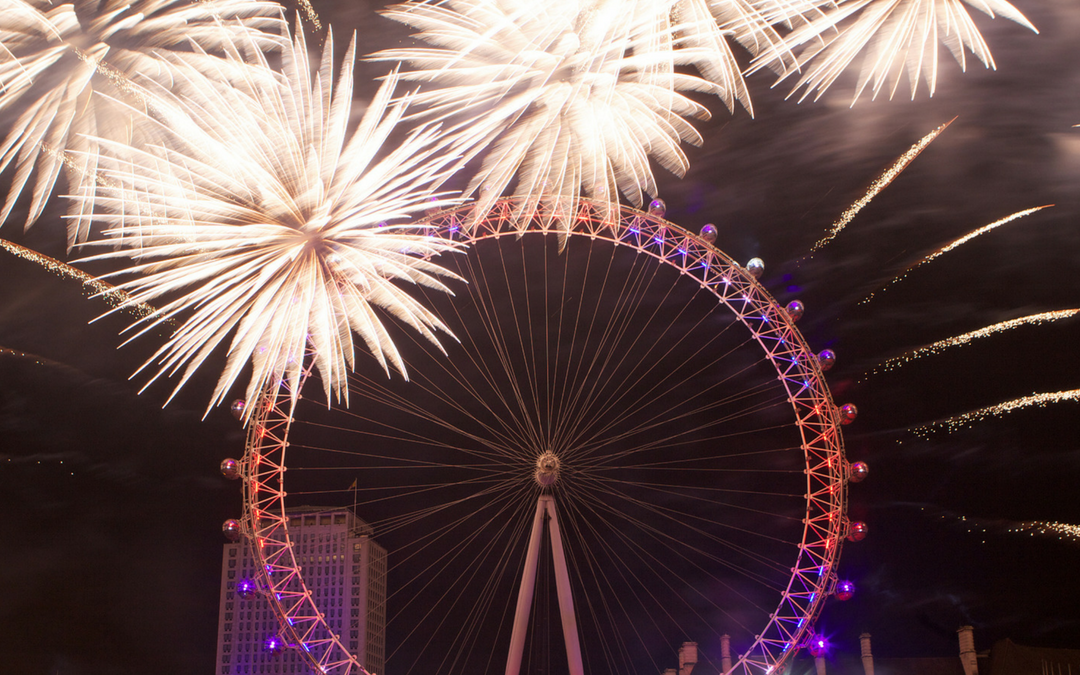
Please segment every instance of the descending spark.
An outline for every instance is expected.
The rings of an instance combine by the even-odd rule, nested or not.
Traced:
[[[311,24],[316,31],[322,31],[322,25],[317,13],[309,0],[298,0],[305,19]]]
[[[948,434],[962,428],[968,428],[974,423],[992,417],[997,417],[1015,410],[1035,406],[1044,407],[1048,404],[1069,401],[1080,401],[1080,389],[1043,393],[1036,393],[1012,400],[913,428],[912,431],[921,437],[926,438],[933,432],[944,429]]]
[[[226,47],[223,67],[245,75],[229,84],[216,81],[180,59],[163,64],[179,91],[148,84],[147,95],[155,98],[153,126],[160,138],[145,150],[101,139],[100,172],[106,180],[75,197],[111,229],[90,244],[112,249],[91,259],[134,259],[134,265],[119,272],[134,303],[167,299],[159,314],[132,325],[136,337],[167,320],[175,320],[180,327],[143,367],[157,370],[150,379],[181,373],[173,395],[224,341],[229,356],[209,405],[219,403],[250,363],[253,367],[246,392],[250,401],[273,382],[287,378],[295,393],[308,351],[327,391],[346,397],[346,374],[354,367],[354,330],[384,369],[406,369],[376,308],[394,316],[438,345],[434,330],[448,332],[442,322],[398,284],[417,284],[446,291],[440,277],[453,276],[429,258],[457,247],[401,222],[410,215],[454,202],[432,196],[430,186],[444,180],[460,157],[435,127],[422,125],[391,144],[408,102],[392,100],[396,76],[387,77],[354,131],[350,132],[355,39],[350,43],[340,73],[334,74],[332,34],[327,36],[317,73],[312,77],[302,28],[282,51],[281,74],[271,68],[257,41]]]
[[[869,302],[879,293],[883,292],[907,277],[912,271],[928,263],[979,236],[1008,223],[1054,205],[1050,204],[1031,208],[1017,212],[975,230],[937,250],[916,263],[910,266],[900,275],[896,277],[884,287],[864,298],[859,304],[865,304]]]
[[[955,520],[970,533],[979,534],[1026,534],[1032,537],[1056,538],[1061,541],[1072,543],[1080,543],[1080,526],[1066,523],[1050,521],[1021,521],[981,518],[946,512],[939,515],[942,520]]]
[[[420,31],[415,36],[430,46],[387,50],[370,58],[408,63],[412,69],[402,73],[403,78],[426,83],[414,100],[430,118],[446,120],[457,129],[482,134],[483,162],[469,184],[466,194],[479,194],[475,219],[481,218],[516,178],[515,196],[520,197],[519,215],[531,214],[539,207],[553,222],[565,224],[576,215],[582,193],[601,206],[601,217],[612,214],[621,191],[635,206],[643,204],[643,194],[657,194],[649,158],[681,177],[689,166],[679,142],[700,144],[701,138],[685,118],[707,119],[708,110],[681,93],[699,91],[724,94],[716,84],[679,71],[680,66],[691,65],[702,48],[665,49],[649,41],[661,33],[641,28],[644,21],[659,20],[655,13],[636,11],[620,0],[542,2],[507,0],[456,0],[438,4],[415,2],[392,6],[383,13]]]
[[[224,32],[234,37],[257,34],[270,41],[271,37],[260,30],[281,24],[279,5],[261,0],[206,0],[194,4],[183,0],[103,0],[99,2],[53,3],[42,0],[0,0],[0,108],[6,133],[0,148],[0,171],[15,168],[0,213],[0,224],[6,221],[25,187],[31,196],[26,223],[29,227],[40,217],[63,166],[73,167],[68,154],[80,154],[84,163],[69,174],[73,190],[78,190],[87,176],[95,175],[96,137],[130,141],[132,133],[131,116],[93,92],[113,90],[130,96],[136,89],[132,78],[161,76],[160,56],[169,54],[196,64],[214,61],[203,49],[217,49]],[[89,221],[85,213],[69,220],[68,247],[85,238]]]
[[[109,305],[115,308],[122,307],[141,317],[149,317],[157,311],[147,304],[133,302],[128,294],[112,285],[51,257],[6,240],[0,239],[0,247],[15,256],[39,265],[49,272],[61,278],[70,279],[80,282],[85,291],[89,294],[103,298]]]
[[[762,52],[752,70],[773,64],[777,50],[800,50],[797,65],[781,73],[781,81],[793,75],[801,75],[791,95],[805,87],[800,101],[815,91],[817,99],[848,69],[859,54],[865,52],[852,103],[870,86],[874,99],[884,90],[893,98],[906,72],[912,97],[916,95],[920,78],[925,79],[930,95],[934,94],[937,84],[939,41],[946,46],[965,71],[967,65],[966,48],[988,68],[996,68],[989,49],[963,2],[993,17],[997,14],[1038,32],[1019,10],[1005,0],[858,0],[846,0],[832,5],[819,17],[790,32],[782,46]]]
[[[811,253],[818,251],[836,237],[855,217],[862,210],[881,192],[898,177],[911,162],[957,118],[953,119],[937,127],[921,139],[902,155],[876,179],[872,182],[865,195],[848,208],[834,224],[825,237],[817,241],[811,249]]]
[[[964,345],[978,339],[983,338],[1021,326],[1028,325],[1036,325],[1068,318],[1075,316],[1080,313],[1080,308],[1045,312],[1026,316],[1001,322],[973,331],[945,339],[886,360],[874,368],[869,374],[889,372],[922,357],[937,354],[947,349]]]

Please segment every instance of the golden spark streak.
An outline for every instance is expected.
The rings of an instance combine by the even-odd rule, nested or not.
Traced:
[[[818,251],[835,238],[855,217],[866,206],[894,180],[898,177],[911,162],[954,121],[956,117],[939,126],[921,139],[902,155],[871,184],[864,196],[849,207],[833,225],[826,236],[816,242],[811,249],[811,253]]]
[[[1022,533],[1027,533],[1031,536],[1039,535],[1046,536],[1055,536],[1060,540],[1070,541],[1076,543],[1080,543],[1080,525],[1049,521],[1028,521],[1020,523],[1017,527],[1009,529],[1009,532]]]
[[[61,278],[72,279],[80,282],[85,290],[94,296],[102,297],[111,307],[125,309],[140,317],[149,317],[158,311],[148,304],[134,302],[129,294],[74,267],[28,248],[0,238],[0,247],[15,256],[39,265],[45,269]]]
[[[1080,389],[1055,392],[1037,393],[1012,400],[913,428],[913,432],[924,438],[928,437],[932,432],[944,429],[949,433],[964,428],[968,428],[974,423],[990,417],[997,417],[1016,410],[1033,406],[1044,407],[1048,404],[1066,401],[1080,401]]]
[[[934,260],[944,254],[981,235],[1008,223],[1046,208],[1054,206],[1052,203],[1019,211],[973,231],[930,254],[918,262],[910,266],[901,274],[884,286],[863,299],[859,304],[866,304],[878,294],[885,291],[891,286],[896,284],[905,278],[914,270]]]
[[[1080,308],[1045,312],[1026,316],[1001,322],[973,331],[945,339],[886,360],[876,366],[868,375],[891,371],[919,358],[939,353],[949,348],[961,346],[969,343],[974,340],[986,337],[1024,325],[1035,325],[1067,318],[1080,314]]]

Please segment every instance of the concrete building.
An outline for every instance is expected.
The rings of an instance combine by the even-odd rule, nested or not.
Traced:
[[[386,552],[372,537],[372,529],[349,509],[323,509],[311,507],[288,509],[290,535],[307,585],[312,592],[317,606],[325,613],[327,623],[370,673],[384,673],[386,610]],[[255,579],[254,565],[245,540],[224,545],[221,577],[216,672],[221,675],[244,674],[289,674],[310,672],[295,649],[274,655],[265,650],[265,640],[277,634],[277,623],[266,599],[256,593],[244,599],[235,594],[236,584],[243,579]]]

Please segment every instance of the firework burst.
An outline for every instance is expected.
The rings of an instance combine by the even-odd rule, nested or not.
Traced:
[[[181,0],[108,0],[55,4],[40,0],[0,0],[0,113],[8,130],[0,150],[0,171],[15,167],[11,185],[0,212],[0,223],[6,221],[23,189],[29,189],[31,197],[26,226],[33,224],[41,214],[63,166],[67,166],[75,190],[96,174],[96,137],[124,140],[131,138],[131,116],[105,100],[92,95],[96,89],[130,94],[136,90],[131,81],[135,76],[160,77],[165,74],[158,62],[158,53],[172,53],[198,65],[206,54],[188,48],[189,43],[211,51],[220,47],[222,41],[243,37],[268,41],[273,37],[261,31],[280,24],[280,8],[274,3],[255,0],[206,0],[194,3]],[[88,217],[69,220],[68,247],[87,236]]]
[[[353,330],[385,369],[406,370],[376,308],[380,308],[437,343],[434,330],[447,330],[439,320],[398,285],[398,281],[446,290],[439,278],[449,274],[428,258],[454,248],[400,222],[413,213],[452,202],[431,200],[430,184],[443,180],[457,157],[432,126],[417,127],[394,147],[386,141],[406,110],[406,102],[392,103],[395,76],[386,79],[355,131],[348,133],[352,95],[354,46],[351,42],[335,84],[332,35],[327,37],[319,70],[312,78],[302,30],[282,54],[282,74],[273,71],[253,42],[243,49],[227,49],[227,68],[245,61],[250,67],[245,80],[225,86],[179,60],[167,65],[185,95],[150,88],[159,142],[143,150],[102,139],[101,172],[106,180],[77,198],[110,228],[100,244],[120,247],[95,258],[134,257],[135,263],[120,274],[135,277],[118,285],[137,302],[165,301],[159,314],[132,326],[138,336],[164,321],[175,320],[180,326],[144,367],[157,366],[153,379],[182,371],[177,390],[223,341],[229,341],[227,362],[210,404],[219,403],[250,361],[254,368],[247,389],[249,400],[284,377],[296,392],[306,352],[311,352],[327,393],[347,394],[344,378],[354,364]]]
[[[456,0],[439,4],[409,3],[390,7],[384,14],[419,30],[416,37],[431,46],[382,51],[371,58],[405,62],[411,68],[403,78],[436,85],[415,98],[429,117],[451,120],[457,129],[480,134],[484,158],[466,193],[479,193],[477,218],[482,217],[515,180],[514,195],[520,198],[522,214],[532,214],[539,205],[552,221],[564,223],[576,214],[581,193],[611,211],[621,191],[634,206],[643,204],[643,195],[657,193],[649,158],[680,177],[689,166],[679,142],[700,143],[701,139],[686,118],[707,119],[707,110],[682,94],[695,90],[741,97],[738,84],[727,90],[702,78],[678,72],[677,66],[690,65],[707,51],[703,48],[673,49],[669,25],[654,12],[638,12],[619,1],[588,3],[571,0],[539,4],[506,0]],[[688,18],[688,25],[702,26],[703,16]]]
[[[869,87],[875,99],[884,90],[891,99],[906,76],[914,98],[920,79],[925,79],[930,95],[935,92],[937,81],[939,43],[945,45],[964,70],[967,65],[967,50],[989,68],[996,68],[989,49],[968,11],[966,4],[989,15],[1007,18],[1037,32],[1036,28],[1015,7],[1005,0],[844,0],[827,9],[821,16],[797,28],[785,38],[782,49],[799,51],[798,66],[783,73],[780,80],[800,73],[795,90],[806,87],[801,100],[816,91],[818,98],[849,68],[859,54],[865,52],[852,103]],[[782,57],[775,48],[762,52],[755,69],[774,64]]]

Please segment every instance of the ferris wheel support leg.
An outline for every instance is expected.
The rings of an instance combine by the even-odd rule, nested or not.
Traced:
[[[510,675],[519,675],[528,621],[534,592],[536,573],[538,563],[540,538],[542,534],[545,506],[542,498],[538,502],[529,543],[520,587],[505,674]]]
[[[539,497],[545,504],[550,519],[549,523],[552,546],[557,593],[570,675],[583,675],[583,665],[576,619],[564,550],[553,497],[546,495]]]

